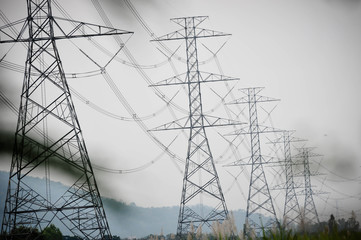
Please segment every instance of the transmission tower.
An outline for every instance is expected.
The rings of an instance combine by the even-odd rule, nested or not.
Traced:
[[[0,28],[0,43],[11,43],[20,42],[27,43],[28,49],[25,65],[25,71],[18,119],[15,137],[15,141],[1,231],[9,239],[27,239],[31,237],[29,231],[21,231],[25,229],[37,229],[41,231],[52,223],[62,224],[73,234],[83,239],[104,239],[111,236],[108,224],[97,185],[68,86],[55,40],[75,38],[88,38],[98,36],[127,34],[131,32],[52,16],[51,0],[27,0],[27,19],[18,21]],[[55,169],[71,185],[64,194],[51,192],[50,181],[50,171]],[[45,176],[47,186],[33,186],[28,181],[30,175]],[[16,27],[20,25],[21,29],[18,34]],[[27,31],[30,36],[25,36]]]
[[[284,221],[286,221],[286,227],[291,228],[299,224],[301,218],[300,213],[300,209],[295,188],[297,187],[294,181],[293,167],[294,163],[293,164],[290,143],[293,142],[300,142],[305,140],[292,137],[290,131],[284,131],[283,136],[275,141],[272,141],[272,143],[283,143],[284,149],[284,157],[285,157],[283,166],[285,167],[286,178],[286,182],[285,187],[281,188],[286,190],[284,210],[283,217]]]
[[[199,72],[198,63],[197,38],[225,36],[230,34],[204,29],[197,27],[209,17],[200,16],[196,17],[191,17],[175,18],[171,20],[182,27],[182,29],[158,38],[154,41],[179,40],[186,40],[187,72],[163,81],[152,86],[160,86],[186,84],[188,88],[189,112],[189,116],[181,120],[177,120],[153,130],[189,129],[188,148],[183,181],[183,185],[178,222],[177,236],[184,239],[193,227],[195,231],[203,227],[211,229],[214,222],[221,222],[228,218],[228,212],[216,169],[206,133],[205,128],[209,127],[222,126],[234,124],[232,121],[204,115],[202,110],[201,87],[201,83],[224,81],[237,79],[211,73],[203,72]],[[212,209],[202,207],[203,198],[208,200],[207,203]]]
[[[249,126],[236,131],[233,135],[249,134],[251,141],[251,173],[248,198],[247,201],[247,206],[245,223],[244,228],[244,234],[250,236],[251,231],[255,231],[258,236],[263,228],[267,229],[271,228],[275,223],[277,227],[279,227],[279,223],[277,219],[269,188],[263,166],[267,162],[265,162],[261,153],[260,133],[266,133],[277,132],[281,131],[270,127],[260,126],[258,122],[257,109],[257,103],[262,102],[279,101],[277,99],[261,96],[258,93],[264,88],[247,88],[239,90],[246,95],[245,96],[227,104],[249,104]],[[272,219],[265,224],[256,220],[260,219],[262,214]],[[242,161],[238,161],[228,165],[229,166],[249,165],[241,162]]]
[[[304,190],[305,197],[303,215],[305,223],[306,224],[320,224],[319,219],[315,204],[313,199],[314,191],[312,190],[311,181],[311,176],[318,175],[320,174],[315,173],[311,173],[309,163],[309,158],[312,157],[316,157],[321,155],[319,155],[311,152],[313,148],[301,148],[299,154],[295,156],[301,158],[303,163],[304,168],[303,175],[305,183]]]

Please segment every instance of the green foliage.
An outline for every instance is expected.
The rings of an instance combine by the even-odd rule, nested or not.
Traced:
[[[328,228],[325,228],[325,230],[321,232],[315,233],[303,234],[305,233],[292,233],[292,231],[285,231],[287,230],[281,228],[281,230],[275,232],[269,231],[268,233],[264,233],[264,236],[260,239],[267,240],[347,240],[357,240],[361,239],[361,232],[346,230],[345,230],[338,232],[337,230],[330,232],[329,233]]]
[[[61,232],[55,225],[51,224],[51,225],[47,227],[41,232],[38,229],[24,226],[19,226],[15,228],[11,231],[9,235],[2,235],[0,236],[0,240],[10,239],[15,240],[25,240],[23,239],[30,240],[63,240],[63,237]]]
[[[20,226],[13,228],[9,235],[1,235],[0,238],[1,240],[10,239],[10,235],[12,240],[25,240],[23,239],[30,240],[44,240],[41,234],[38,229],[29,227],[21,226]]]
[[[51,224],[51,225],[45,228],[42,233],[43,237],[44,240],[62,240],[63,238],[61,231],[53,224]]]

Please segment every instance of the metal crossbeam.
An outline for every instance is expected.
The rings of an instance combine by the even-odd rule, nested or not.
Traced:
[[[87,38],[101,36],[107,36],[127,34],[131,34],[134,32],[127,31],[99,25],[77,21],[58,17],[48,16],[36,16],[31,18],[27,18],[24,20],[20,20],[10,24],[0,27],[0,43],[28,42],[55,40],[69,39],[76,38]],[[39,24],[34,25],[38,28],[38,31],[31,35],[27,37],[22,37],[27,31],[31,31],[30,26],[37,22],[42,22],[43,24],[39,26]],[[21,24],[22,27],[19,34],[15,35],[11,32],[13,28]],[[49,33],[47,27],[52,24],[52,30],[54,31],[54,35]],[[70,26],[65,26],[65,23],[69,25]]]
[[[300,141],[302,140],[290,139],[290,132],[285,131],[283,135],[283,139],[285,160],[286,178],[286,192],[284,210],[283,217],[285,221],[287,218],[286,226],[290,229],[294,225],[300,224],[301,214],[299,205],[295,189],[296,187],[293,178],[293,171],[292,167],[293,165],[291,152],[290,141]]]
[[[149,86],[152,86],[150,87],[161,86],[177,85],[188,84],[197,84],[202,83],[217,82],[230,81],[239,80],[239,78],[229,77],[222,75],[211,73],[199,71],[198,74],[199,74],[199,79],[193,79],[196,80],[200,80],[198,81],[194,81],[192,82],[187,79],[189,73],[187,72],[167,79]],[[197,74],[198,73],[193,73],[193,74]]]
[[[217,126],[234,125],[235,122],[216,117],[205,116],[203,113],[201,93],[201,83],[225,81],[238,79],[211,73],[200,72],[198,68],[198,63],[197,38],[224,36],[229,35],[221,32],[198,28],[198,26],[208,17],[197,17],[174,18],[172,21],[180,25],[182,29],[155,39],[154,41],[177,40],[186,40],[187,72],[153,85],[158,86],[186,84],[188,88],[189,116],[179,121],[174,121],[155,129],[157,130],[184,129],[189,129],[189,137],[187,154],[178,222],[177,234],[178,238],[186,238],[188,233],[191,232],[193,226],[195,233],[200,227],[205,231],[210,231],[214,222],[223,222],[228,216],[228,212],[216,169],[208,140],[205,129],[206,127]],[[209,211],[203,208],[203,199],[207,199],[207,205],[211,207]]]
[[[304,186],[305,199],[304,204],[304,213],[305,221],[308,225],[308,223],[314,224],[318,224],[320,223],[316,207],[313,198],[314,193],[312,189],[311,180],[311,173],[309,163],[309,158],[319,156],[318,154],[315,154],[310,151],[313,149],[303,148],[302,148],[297,156],[298,157],[302,158],[304,165],[304,173],[303,171],[305,185]]]
[[[151,131],[155,131],[174,130],[187,129],[194,128],[198,128],[202,127],[206,128],[211,127],[218,127],[234,125],[240,125],[243,123],[229,119],[226,119],[218,117],[204,115],[201,117],[199,117],[199,119],[203,119],[203,125],[197,126],[192,127],[190,124],[190,118],[188,117],[172,121],[172,122],[164,124],[158,127],[152,129]]]
[[[44,230],[54,219],[58,219],[72,234],[82,239],[105,239],[111,235],[98,188],[82,134],[79,122],[68,86],[55,40],[62,39],[127,34],[131,32],[60,18],[52,17],[51,0],[27,0],[27,7],[28,17],[24,20],[18,21],[0,28],[0,43],[19,42],[28,42],[28,52],[25,64],[25,71],[17,126],[15,136],[15,141],[3,218],[1,229],[1,234],[7,235],[11,239],[28,239],[30,233],[20,233],[16,229],[22,226],[26,228],[36,228],[40,231]],[[56,169],[63,174],[72,185],[68,190],[59,197],[51,194],[50,179],[50,172]],[[47,186],[29,186],[27,179],[30,174],[34,172],[38,175],[43,173]],[[41,194],[41,187],[46,188],[46,194]],[[15,27],[22,24],[18,34]],[[69,26],[59,26],[67,22]]]
[[[250,136],[251,144],[251,174],[247,204],[246,216],[244,228],[244,235],[250,237],[251,231],[255,231],[256,235],[260,235],[263,229],[270,229],[275,225],[279,227],[279,222],[277,218],[269,188],[263,166],[265,164],[261,152],[260,133],[279,132],[283,132],[283,130],[274,129],[269,127],[260,126],[258,123],[257,107],[257,103],[260,102],[277,101],[273,99],[259,96],[259,92],[264,88],[247,88],[240,91],[247,95],[229,104],[238,104],[247,103],[249,108],[249,124],[248,128],[242,128],[229,135],[240,135],[247,134]],[[270,216],[271,220],[266,223],[259,223],[254,220],[258,220],[259,214]],[[237,162],[233,164],[235,166],[241,164]]]

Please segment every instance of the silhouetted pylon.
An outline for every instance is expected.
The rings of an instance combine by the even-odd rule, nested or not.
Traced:
[[[66,19],[54,17],[50,0],[27,0],[27,11],[28,15],[24,21],[18,21],[0,28],[0,43],[26,42],[29,46],[25,64],[25,70],[18,121],[15,136],[15,141],[1,231],[8,239],[27,239],[31,236],[27,229],[35,228],[41,231],[52,223],[61,224],[73,234],[83,239],[104,239],[111,236],[98,188],[82,134],[57,48],[56,39],[87,38],[99,36],[127,34],[132,32]],[[52,194],[50,184],[50,172],[56,169],[70,186],[66,192],[62,193],[57,192]],[[46,186],[32,186],[28,180],[30,175],[43,176],[46,180]],[[22,24],[19,33],[14,35],[16,26]],[[29,36],[25,36],[28,31]]]
[[[200,38],[224,36],[229,35],[224,33],[197,27],[208,17],[199,16],[193,17],[175,18],[171,20],[184,28],[156,39],[153,41],[178,40],[186,40],[187,72],[183,74],[165,80],[151,86],[160,86],[186,84],[188,88],[189,116],[183,119],[174,121],[153,130],[189,129],[189,133],[188,148],[185,169],[178,222],[177,235],[180,238],[184,238],[193,229],[195,233],[200,227],[205,231],[212,229],[212,223],[224,221],[228,216],[228,212],[211,151],[205,128],[208,127],[223,126],[237,124],[229,120],[204,115],[202,107],[201,88],[202,83],[225,81],[238,79],[210,73],[199,71],[198,64],[197,39]],[[202,199],[207,199],[207,208],[203,208]]]
[[[306,224],[320,224],[319,219],[316,207],[314,202],[313,195],[315,194],[312,188],[311,181],[311,176],[317,175],[321,175],[317,173],[311,173],[310,168],[309,158],[312,157],[316,157],[321,155],[317,154],[311,152],[313,148],[301,148],[299,152],[295,157],[300,158],[303,163],[304,168],[303,172],[304,182],[304,191],[305,197],[303,213],[304,220]]]
[[[295,164],[292,159],[291,148],[291,142],[300,142],[305,140],[293,137],[291,135],[290,131],[284,131],[282,136],[278,139],[270,142],[274,144],[278,143],[282,143],[284,148],[284,163],[281,165],[285,167],[286,180],[286,184],[282,184],[282,187],[274,187],[277,189],[285,189],[286,191],[283,218],[286,229],[291,229],[295,227],[300,224],[301,216],[300,208],[295,188],[297,187],[294,181],[293,167]]]
[[[245,164],[240,160],[226,166],[230,166],[251,165],[251,173],[247,203],[246,217],[244,227],[244,235],[251,236],[251,231],[254,231],[258,235],[260,235],[263,229],[269,229],[274,226],[279,227],[279,221],[278,221],[266,177],[264,170],[263,165],[268,163],[264,159],[261,153],[261,147],[260,134],[262,133],[281,132],[282,130],[275,129],[270,127],[260,126],[258,122],[257,103],[261,102],[280,101],[277,99],[271,98],[259,95],[259,92],[264,88],[247,88],[243,89],[240,89],[244,96],[227,104],[248,104],[249,108],[249,127],[244,127],[234,133],[227,135],[241,135],[245,134],[250,135],[251,145],[251,164]],[[270,217],[270,221],[263,223],[261,221],[262,214],[264,216]]]

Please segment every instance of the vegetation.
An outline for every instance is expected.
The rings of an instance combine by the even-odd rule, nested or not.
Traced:
[[[55,225],[51,224],[51,225],[47,227],[43,230],[42,235],[44,240],[62,240],[63,238],[63,236],[61,232]]]
[[[212,226],[212,233],[203,233],[202,228],[198,228],[196,232],[193,228],[187,236],[183,236],[184,239],[191,240],[264,240],[361,240],[361,233],[360,224],[356,218],[356,214],[352,211],[350,218],[346,219],[342,218],[337,220],[331,215],[329,222],[322,222],[319,224],[309,224],[303,219],[300,220],[301,223],[297,230],[287,230],[285,226],[286,219],[280,229],[274,228],[269,230],[263,229],[262,236],[256,237],[255,234],[245,237],[242,231],[238,232],[233,215],[231,212],[229,219],[221,223],[215,222]],[[12,234],[17,236],[12,240],[21,240],[25,239],[32,240],[81,240],[81,238],[70,236],[63,236],[59,229],[55,226],[52,223],[41,232],[37,229],[21,226],[12,230]],[[173,234],[164,235],[162,230],[160,235],[156,235],[152,234],[142,238],[137,238],[141,240],[175,240],[176,236]],[[120,236],[113,236],[112,240],[121,240]],[[0,240],[6,239],[6,236],[0,236]]]
[[[30,240],[63,240],[63,236],[59,229],[56,226],[52,224],[51,225],[47,227],[41,232],[38,229],[29,227],[21,226],[14,228],[11,232],[12,240],[25,240],[23,239]],[[3,240],[8,239],[8,236],[0,235],[0,240]]]
[[[360,224],[356,219],[356,214],[352,212],[351,217],[346,220],[342,219],[325,222],[321,222],[320,224],[310,224],[301,219],[301,225],[299,226],[297,231],[291,230],[287,230],[284,223],[280,229],[275,228],[268,230],[263,229],[262,236],[258,237],[254,235],[246,237],[244,236],[242,231],[238,232],[235,226],[233,215],[231,214],[229,220],[223,222],[222,224],[218,223],[213,224],[213,233],[202,233],[202,229],[198,228],[197,232],[191,231],[187,236],[183,236],[184,239],[191,240],[259,240],[332,240],[360,240],[361,238]],[[150,235],[140,239],[143,240],[172,240],[176,238],[174,234],[170,234],[165,236],[162,234],[160,235]],[[232,236],[232,232],[237,234]]]

